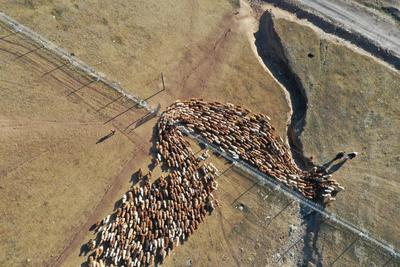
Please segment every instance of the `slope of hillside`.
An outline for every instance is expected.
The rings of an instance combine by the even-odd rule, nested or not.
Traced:
[[[399,230],[394,222],[400,218],[396,208],[400,205],[398,169],[400,170],[398,152],[400,148],[398,142],[400,136],[397,130],[400,124],[398,115],[400,111],[397,102],[399,95],[400,74],[362,53],[330,37],[321,34],[310,27],[281,18],[276,17],[272,20],[274,37],[282,55],[283,61],[297,78],[298,85],[303,89],[308,102],[304,129],[300,137],[306,157],[312,157],[317,164],[322,164],[335,155],[339,151],[357,151],[361,154],[347,166],[339,169],[335,174],[345,186],[346,190],[338,196],[338,200],[329,208],[335,212],[399,248]]]

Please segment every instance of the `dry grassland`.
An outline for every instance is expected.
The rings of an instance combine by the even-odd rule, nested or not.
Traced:
[[[246,174],[237,169],[224,160],[213,155],[209,160],[213,162],[220,171],[221,175],[218,179],[219,187],[215,195],[222,205],[212,215],[207,217],[205,223],[201,224],[198,230],[185,243],[174,250],[171,256],[166,258],[165,266],[186,266],[191,264],[195,266],[214,266],[218,265],[235,266],[257,266],[262,265],[273,266],[277,264],[274,255],[282,250],[291,239],[302,239],[302,228],[299,224],[298,206],[279,192],[268,188]],[[76,257],[79,253],[78,247],[65,262],[63,266],[76,266],[85,261],[86,257]],[[283,255],[284,261],[294,263],[298,259],[293,256]],[[289,236],[289,225],[296,225],[296,230]],[[195,143],[191,142],[194,151],[203,152]],[[96,237],[91,233],[87,233],[85,240]],[[154,171],[155,174],[162,174],[158,166]],[[296,250],[301,250],[301,242],[296,245]]]
[[[119,116],[133,104],[119,99],[103,85],[95,83],[66,66],[54,71],[62,62],[45,60],[37,55],[48,52],[42,51],[20,56],[36,48],[32,43],[20,48],[21,36],[10,36],[10,42],[2,43],[1,59],[8,63],[0,66],[2,94],[2,128],[7,130],[1,135],[2,151],[2,190],[6,196],[0,208],[8,223],[2,225],[1,264],[11,266],[63,263],[67,266],[76,266],[84,261],[85,257],[78,257],[80,246],[90,238],[89,225],[112,211],[115,203],[129,186],[132,173],[150,163],[149,151],[154,120],[136,129],[126,126],[144,114],[141,110],[133,109]],[[200,96],[206,99],[233,102],[270,115],[280,135],[285,136],[288,108],[283,92],[259,64],[252,51],[245,32],[239,29],[240,16],[233,15],[237,7],[229,1],[178,1],[173,4],[161,1],[109,2],[90,2],[74,3],[66,1],[26,1],[22,4],[5,1],[2,5],[6,13],[40,33],[122,84],[126,90],[145,98],[153,105],[160,103],[164,107],[176,99]],[[235,208],[234,200],[253,185],[254,181],[230,170],[221,178],[220,197],[224,207],[210,217],[197,233],[168,260],[168,265],[184,265],[189,258],[199,264],[220,263],[248,265],[271,261],[271,257],[284,244],[288,234],[288,223],[298,224],[297,210],[285,209],[268,227],[271,231],[264,230],[264,221],[267,216],[273,217],[281,208],[284,202],[277,193],[255,186],[239,199],[250,208],[247,214]],[[112,126],[122,131],[99,145],[94,143],[108,132]],[[161,70],[166,78],[167,90],[162,92],[159,77]],[[264,202],[261,198],[261,194],[269,196]],[[106,121],[116,116],[114,120],[104,125]],[[283,218],[284,224],[279,223],[278,218]]]
[[[155,99],[165,105],[177,99],[192,96],[203,96],[209,99],[229,101],[257,108],[272,116],[280,133],[284,134],[286,119],[288,108],[283,94],[275,83],[256,62],[245,34],[239,30],[240,16],[234,14],[238,7],[235,1],[224,0],[216,1],[207,0],[166,2],[141,0],[131,4],[124,1],[98,3],[94,1],[75,3],[67,1],[42,1],[38,3],[31,1],[20,4],[7,2],[3,3],[5,12],[19,21],[43,35],[69,51],[74,52],[76,56],[107,75],[110,79],[119,81],[125,89],[143,98],[148,98],[161,89],[160,72],[165,74],[169,94],[162,93]],[[275,103],[273,107],[264,104]]]
[[[329,209],[360,227],[393,244],[398,249],[400,245],[399,226],[396,222],[400,219],[398,209],[400,205],[399,190],[399,179],[400,159],[398,153],[400,151],[398,130],[400,123],[399,117],[400,111],[398,103],[400,88],[400,74],[375,60],[329,38],[323,37],[310,28],[284,19],[276,18],[274,22],[276,31],[281,39],[290,67],[299,78],[307,93],[308,105],[305,129],[301,136],[306,155],[314,158],[315,163],[322,164],[340,150],[351,151],[359,151],[360,155],[348,165],[340,169],[335,175],[339,181],[346,189]]]
[[[20,48],[21,36],[11,36],[8,42],[0,42],[0,95],[0,123],[2,130],[0,140],[1,184],[0,192],[7,197],[0,202],[0,211],[6,223],[1,225],[0,265],[12,266],[56,264],[76,267],[86,259],[79,255],[81,247],[92,235],[88,230],[91,224],[113,211],[114,205],[131,184],[131,176],[139,167],[146,168],[152,159],[149,153],[152,141],[153,120],[135,129],[131,123],[144,115],[144,111],[132,107],[132,103],[121,99],[102,84],[95,83],[67,66],[41,77],[64,63],[37,57],[46,51],[33,52],[16,60],[15,58],[34,49],[33,43]],[[247,35],[240,26],[242,17],[233,1],[111,1],[29,1],[13,2],[0,0],[4,12],[63,47],[121,84],[128,91],[146,99],[154,106],[161,102],[162,108],[176,100],[197,96],[210,100],[236,103],[269,115],[281,136],[285,137],[289,109],[283,91],[259,64],[252,51]],[[311,90],[307,125],[302,137],[308,155],[313,155],[317,161],[322,161],[342,147],[363,151],[361,157],[352,163],[352,168],[344,168],[339,173],[347,189],[332,208],[384,237],[397,238],[389,219],[396,216],[393,201],[399,201],[395,191],[394,161],[384,168],[384,162],[396,148],[391,138],[395,137],[393,120],[387,118],[398,112],[392,104],[396,75],[368,59],[338,45],[319,40],[318,36],[286,21],[277,20],[277,28],[292,60],[296,60],[296,73],[307,76],[323,90]],[[280,194],[261,185],[243,173],[230,168],[220,177],[217,197],[222,204],[183,246],[178,247],[165,264],[169,266],[186,266],[191,261],[194,266],[295,265],[302,251],[303,229],[300,223],[298,206]],[[353,241],[346,232],[323,224],[318,241],[326,263],[360,264],[358,255],[369,254],[369,250],[358,240],[348,252],[345,247]],[[373,91],[361,109],[352,108],[368,91],[359,89],[361,85],[379,89],[384,82],[387,88],[381,106],[376,104],[378,91]],[[367,120],[369,128],[354,124],[370,105],[372,110]],[[113,127],[119,128],[118,134],[100,144],[94,143]],[[358,78],[362,72],[378,73],[380,78]],[[221,171],[230,167],[225,161],[213,158]],[[167,91],[161,91],[160,71],[166,78]],[[371,261],[379,263],[388,259],[387,255],[374,257]],[[310,50],[316,55],[312,60],[306,57]],[[291,224],[298,230],[289,235]],[[374,206],[374,212],[367,211],[366,206]],[[374,137],[383,139],[376,146]],[[333,88],[341,93],[331,95]],[[8,33],[0,28],[0,36]],[[384,148],[388,155],[381,154]]]
[[[2,220],[0,227],[0,266],[19,266],[27,264],[42,266],[56,256],[69,241],[73,232],[84,222],[109,186],[114,182],[114,178],[141,148],[124,135],[118,134],[100,144],[96,145],[98,139],[108,133],[112,125],[104,125],[104,118],[81,100],[82,95],[66,96],[70,90],[52,77],[42,77],[22,60],[2,51],[0,55],[1,64],[0,71],[0,82],[1,92],[0,117],[1,133],[0,137],[1,195],[0,209]],[[54,73],[54,77],[62,78],[60,74]],[[94,99],[85,98],[94,105]],[[120,103],[118,110],[125,109]],[[9,51],[11,47],[0,46]]]
[[[317,246],[323,256],[321,262],[323,266],[395,266],[399,263],[390,254],[363,240],[346,229],[326,221],[324,221],[318,234]]]

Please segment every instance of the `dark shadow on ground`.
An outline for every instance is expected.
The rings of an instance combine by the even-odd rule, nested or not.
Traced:
[[[303,258],[301,263],[300,261],[298,267],[309,266],[310,261],[311,263],[318,267],[323,267],[323,256],[317,245],[320,230],[323,217],[320,212],[310,211],[310,208],[304,205],[300,205],[300,212],[303,216],[303,222],[306,226],[305,233],[303,237],[304,246],[303,249]]]
[[[109,138],[114,135],[114,133],[110,133],[100,138],[96,143],[97,144],[101,143],[105,141]]]
[[[285,88],[289,94],[293,112],[287,133],[292,154],[296,164],[304,169],[310,169],[313,165],[310,159],[304,157],[302,144],[299,138],[302,132],[304,127],[307,109],[307,99],[305,91],[299,79],[289,65],[285,55],[283,46],[280,41],[279,37],[273,27],[272,15],[266,12],[261,16],[260,21],[259,30],[254,34],[255,38],[255,43],[258,53],[266,67],[270,70],[273,75]]]
[[[345,159],[333,165],[329,168],[329,173],[333,173],[337,171],[346,163],[348,159]]]
[[[79,256],[86,256],[87,254],[90,250],[88,246],[88,244],[83,244],[80,249],[80,252]]]
[[[87,258],[92,255],[93,257],[95,253],[95,251],[91,251],[88,245],[88,243],[85,243],[81,245],[79,256],[84,256]],[[139,171],[137,171],[131,175],[131,179],[130,180],[131,184],[131,188],[138,184],[139,182],[143,180],[139,175]],[[97,245],[100,242],[101,238],[101,233],[99,230],[99,224],[98,226],[97,223],[91,226],[89,230],[92,231],[97,232],[95,240]],[[115,220],[116,218],[116,212],[118,208],[122,207],[122,198],[120,199],[114,203],[114,207],[113,212],[110,217],[110,221]],[[81,267],[88,267],[88,263],[86,261],[80,264]],[[131,190],[129,190],[125,193],[127,193]],[[110,262],[107,261],[108,265]]]

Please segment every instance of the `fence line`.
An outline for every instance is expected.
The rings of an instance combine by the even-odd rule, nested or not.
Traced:
[[[346,228],[356,234],[361,238],[375,244],[395,257],[400,257],[400,253],[390,244],[385,241],[379,239],[372,236],[365,230],[361,229],[344,219],[337,216],[333,213],[325,211],[323,207],[311,201],[300,194],[281,184],[271,177],[268,176],[247,163],[240,160],[236,160],[223,151],[218,147],[208,142],[203,138],[198,135],[194,135],[181,126],[177,127],[190,137],[208,146],[228,160],[234,163],[238,167],[254,176],[262,182],[271,186],[282,192],[287,196],[297,201],[322,215],[326,218]],[[136,103],[150,112],[157,112],[157,109],[153,108],[145,101],[136,96],[125,92],[119,84],[110,80],[82,61],[72,56],[67,52],[50,41],[4,14],[0,11],[0,22],[2,22],[16,32],[25,36],[37,43],[61,58],[67,61],[72,65],[95,79],[105,84],[125,97]]]
[[[232,162],[237,167],[250,174],[255,177],[263,183],[273,187],[283,193],[290,198],[321,214],[325,218],[344,227],[357,235],[361,238],[370,242],[383,249],[394,257],[400,258],[400,253],[392,245],[385,241],[372,236],[368,231],[359,228],[348,221],[340,217],[333,213],[327,211],[320,205],[304,197],[304,196],[282,184],[273,178],[261,172],[257,169],[242,160],[235,160],[228,154],[215,145],[210,143],[202,137],[200,135],[189,132],[184,126],[178,126],[178,129],[188,136],[200,143],[203,143],[213,150],[217,152],[226,159]]]
[[[5,14],[0,11],[0,21],[6,25],[16,33],[22,34],[34,42],[42,46],[46,49],[52,52],[59,57],[64,60],[68,61],[70,64],[92,77],[97,81],[101,82],[137,104],[141,107],[144,108],[150,112],[156,112],[156,109],[152,108],[147,102],[134,95],[125,92],[119,84],[108,79],[103,74],[99,73],[93,68],[88,65],[82,61],[74,57],[69,53],[56,45],[42,36],[23,25],[14,20]]]

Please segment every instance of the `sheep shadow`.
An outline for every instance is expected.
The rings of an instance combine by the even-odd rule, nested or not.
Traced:
[[[87,243],[83,244],[80,248],[80,251],[79,256],[84,256],[85,258],[90,251],[90,249]]]
[[[79,256],[87,257],[88,256],[95,255],[95,252],[90,250],[88,243],[84,243],[80,248]],[[89,229],[90,232],[95,232],[96,234],[94,240],[96,240],[96,244],[100,243],[101,237],[101,233],[98,228],[98,224],[94,223]],[[114,203],[113,211],[110,217],[110,221],[112,221],[116,219],[116,212],[118,208],[122,207],[122,198],[121,198]],[[139,176],[139,171],[137,171],[132,174],[130,178],[131,188],[138,184],[141,180]],[[87,267],[88,263],[86,261],[80,264],[81,267],[83,266]],[[130,191],[129,189],[126,193]]]
[[[130,178],[131,188],[132,188],[136,185],[141,181],[141,177],[139,177],[139,170],[138,170],[132,174]],[[122,206],[122,198],[121,198],[114,203],[114,207],[113,211],[115,211],[120,207]],[[129,192],[131,190],[129,190],[125,192],[125,194]]]

